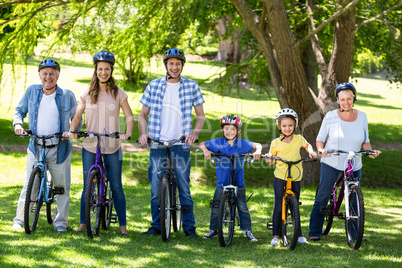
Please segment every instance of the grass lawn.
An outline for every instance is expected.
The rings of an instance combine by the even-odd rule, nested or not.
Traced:
[[[72,179],[69,227],[67,233],[59,234],[46,222],[44,209],[36,231],[31,235],[12,231],[11,227],[20,191],[25,179],[26,147],[28,140],[14,137],[11,124],[14,110],[27,85],[40,82],[37,73],[38,59],[34,59],[28,67],[27,77],[21,68],[21,77],[12,84],[9,72],[1,84],[0,99],[0,203],[0,267],[46,267],[63,265],[69,267],[191,267],[195,266],[214,267],[402,267],[402,196],[399,192],[402,157],[400,150],[394,150],[401,144],[402,106],[400,102],[402,95],[401,89],[389,86],[385,80],[359,78],[355,85],[359,92],[356,107],[368,114],[371,143],[383,150],[383,155],[375,160],[365,159],[362,183],[366,209],[365,241],[359,250],[352,250],[347,246],[343,221],[336,219],[330,234],[319,242],[296,246],[294,252],[282,247],[270,247],[271,231],[267,231],[266,224],[271,219],[273,207],[273,169],[259,162],[246,165],[246,181],[248,194],[254,193],[249,202],[254,234],[259,242],[249,243],[237,227],[233,245],[229,248],[221,248],[217,239],[205,240],[200,238],[187,239],[182,231],[176,234],[167,242],[162,242],[160,237],[144,237],[139,234],[147,229],[151,220],[149,199],[150,189],[147,176],[148,152],[125,153],[123,178],[127,204],[127,226],[130,233],[128,238],[120,237],[118,225],[113,223],[109,231],[101,230],[100,236],[91,241],[85,234],[73,232],[79,225],[79,203],[82,187],[82,173],[81,156],[79,152],[72,152]],[[204,80],[220,68],[212,62],[191,62],[185,65],[183,75],[199,81],[206,101],[204,108],[207,120],[199,140],[207,140],[221,135],[219,129],[219,118],[226,113],[240,114],[245,122],[245,138],[266,144],[278,135],[273,119],[280,107],[274,95],[260,94],[252,88],[223,93],[212,90],[212,83]],[[191,179],[197,230],[201,236],[208,232],[210,211],[209,202],[212,198],[216,178],[214,167],[210,162],[205,162],[200,153],[192,153]],[[90,55],[82,55],[75,58],[59,60],[62,66],[59,82],[60,87],[71,89],[77,97],[88,82],[92,74]],[[301,218],[303,234],[307,237],[309,216],[314,202],[315,186],[304,186],[302,190]],[[138,117],[141,107],[139,103],[143,88],[127,90],[134,115]],[[162,64],[151,63],[152,77],[158,77],[164,73]],[[135,143],[138,132],[136,127],[131,144]]]

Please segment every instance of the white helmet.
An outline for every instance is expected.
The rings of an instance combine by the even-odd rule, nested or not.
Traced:
[[[295,129],[298,125],[298,117],[297,113],[293,110],[289,108],[285,108],[281,110],[280,110],[277,115],[276,118],[276,122],[278,126],[279,120],[282,117],[289,117],[293,118],[296,122],[296,124]]]

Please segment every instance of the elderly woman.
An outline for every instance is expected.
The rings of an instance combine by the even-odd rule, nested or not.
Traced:
[[[332,189],[340,173],[344,171],[345,155],[327,157],[327,149],[336,149],[346,151],[359,151],[362,146],[364,150],[372,150],[369,138],[368,123],[366,114],[353,108],[354,103],[356,100],[356,90],[352,83],[341,83],[335,89],[335,95],[340,108],[329,112],[324,117],[316,142],[317,151],[322,155],[320,177],[320,184],[310,218],[310,233],[309,231],[310,240],[315,241],[320,240],[324,219],[324,215],[320,213],[321,208],[325,207],[329,200]],[[361,159],[354,168],[354,177],[361,177],[361,172],[362,164]],[[369,155],[373,159],[382,152],[376,150],[377,155]]]

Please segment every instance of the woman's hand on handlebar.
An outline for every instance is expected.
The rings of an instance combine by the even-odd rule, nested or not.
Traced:
[[[374,159],[379,156],[382,152],[383,151],[377,150],[373,150],[373,152],[377,153],[375,154],[370,154],[369,157],[373,159]]]
[[[327,153],[327,149],[318,149],[318,154],[322,157],[328,157]]]

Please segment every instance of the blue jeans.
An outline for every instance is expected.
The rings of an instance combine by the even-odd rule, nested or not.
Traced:
[[[122,182],[122,171],[123,157],[121,147],[118,151],[112,154],[106,154],[103,156],[107,174],[113,196],[115,210],[118,216],[119,226],[126,226],[126,201],[123,189]],[[80,224],[85,224],[85,199],[86,185],[88,177],[88,172],[90,168],[95,162],[96,158],[96,154],[90,152],[82,148],[83,175],[83,179],[84,185],[82,194],[81,198],[80,219]]]
[[[176,178],[176,182],[178,189],[180,202],[182,209],[182,224],[184,232],[195,231],[195,222],[193,210],[193,202],[190,190],[190,171],[191,165],[190,152],[190,148],[184,148],[180,145],[170,147],[171,157],[174,171]],[[162,176],[162,172],[168,169],[168,157],[166,149],[151,149],[150,154],[148,172],[148,176],[151,187],[151,207],[152,221],[151,226],[159,230],[161,229],[160,214],[160,209],[158,205],[160,193],[160,185]]]
[[[321,163],[320,179],[320,183],[317,194],[310,217],[309,234],[310,237],[321,237],[324,220],[325,216],[320,212],[322,208],[326,207],[330,198],[332,191],[334,185],[336,181],[340,174],[344,172],[331,167],[331,166]],[[360,178],[361,176],[361,170],[357,170],[359,171],[354,171],[353,176]]]
[[[280,230],[282,226],[282,202],[285,191],[287,181],[274,177],[274,195],[275,199],[273,215],[273,236],[279,236],[281,232],[280,231]],[[297,201],[299,201],[300,194],[301,182],[299,181],[292,181],[292,185],[291,186],[294,193],[296,197]],[[300,231],[300,233],[298,236],[302,235]]]
[[[251,232],[251,219],[246,199],[246,189],[245,187],[243,188],[238,188],[237,201],[237,207],[239,215],[240,223],[240,229],[246,231],[250,230]],[[219,207],[214,207],[214,205],[211,209],[210,230],[217,230],[218,220]],[[221,199],[223,195],[223,188],[221,188],[217,187],[214,194],[213,200],[216,202],[220,202]]]

